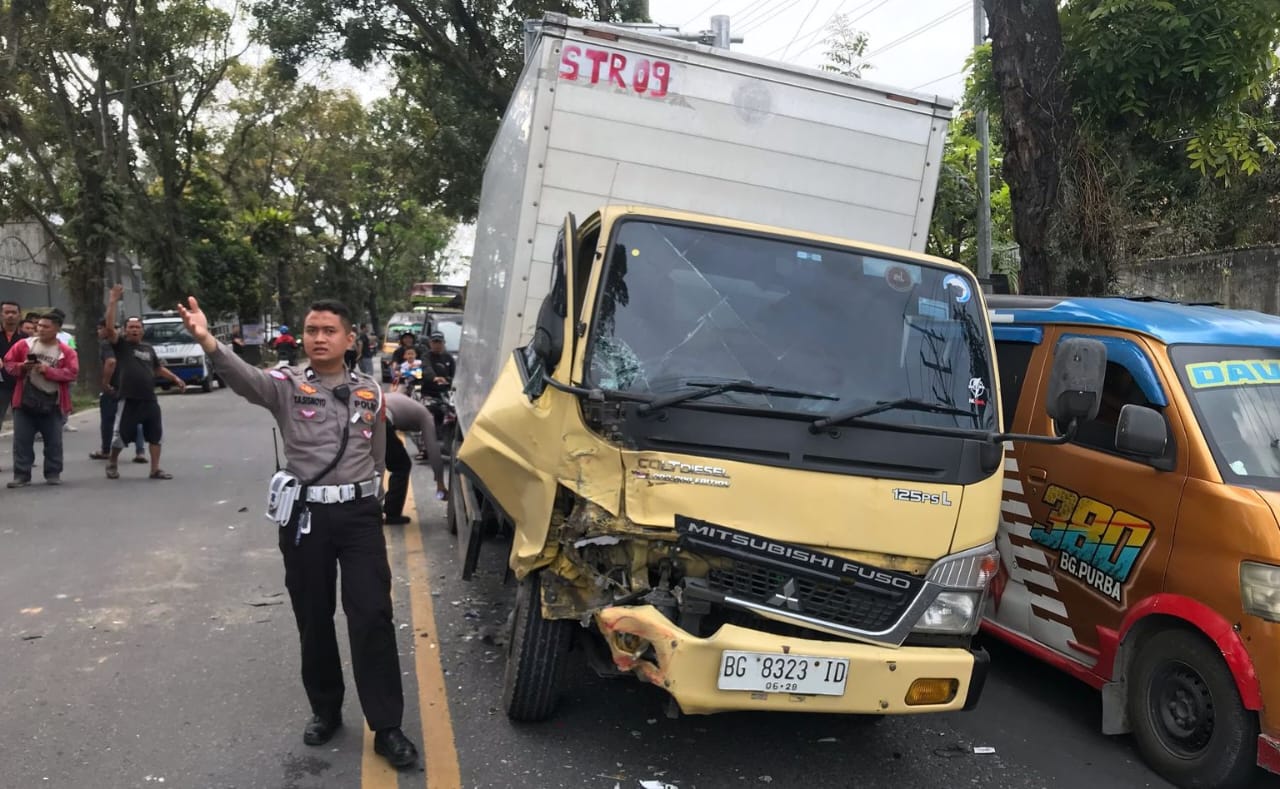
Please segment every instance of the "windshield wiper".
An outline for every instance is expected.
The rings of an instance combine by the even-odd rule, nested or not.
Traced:
[[[818,419],[811,423],[811,428],[816,431],[891,410],[906,410],[959,416],[974,417],[974,413],[942,404],[929,402],[913,398],[902,398],[891,401],[880,401],[873,405],[864,406]]]
[[[692,390],[685,390],[657,398],[639,408],[639,413],[646,413],[662,409],[676,404],[705,398],[727,392],[744,392],[789,397],[830,400],[839,400],[835,396],[756,384],[749,380],[741,379],[730,381],[713,381],[691,380],[685,382],[685,386],[698,387]]]

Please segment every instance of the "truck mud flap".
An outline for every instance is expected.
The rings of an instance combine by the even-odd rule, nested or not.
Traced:
[[[462,463],[453,462],[451,483],[460,495],[454,509],[457,529],[459,558],[462,566],[461,576],[463,580],[470,580],[478,563],[481,546],[487,536],[493,532],[492,522],[502,520],[505,516],[498,509],[493,498],[476,478]]]

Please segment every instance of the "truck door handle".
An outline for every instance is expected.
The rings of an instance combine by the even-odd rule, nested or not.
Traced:
[[[1044,469],[1036,467],[1032,467],[1027,470],[1028,480],[1033,483],[1043,483],[1047,481],[1047,471]]]

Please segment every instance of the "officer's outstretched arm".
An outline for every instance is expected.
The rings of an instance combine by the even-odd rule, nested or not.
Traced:
[[[194,297],[188,297],[188,305],[179,304],[178,309],[187,330],[208,355],[218,375],[232,390],[249,401],[276,413],[280,407],[279,380],[268,373],[245,362],[234,353],[230,347],[218,341],[208,329],[208,321]]]

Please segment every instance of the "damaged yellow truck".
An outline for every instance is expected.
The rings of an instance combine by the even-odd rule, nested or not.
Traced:
[[[958,710],[977,703],[988,659],[971,645],[999,559],[994,543],[1004,480],[1004,444],[991,329],[979,286],[966,268],[905,249],[931,208],[936,173],[929,170],[943,107],[846,80],[614,28],[547,17],[486,169],[457,381],[461,445],[454,448],[449,518],[458,533],[468,576],[487,537],[511,535],[507,564],[518,581],[503,693],[504,711],[515,720],[542,720],[554,712],[571,648],[582,647],[599,672],[630,673],[665,690],[685,714],[751,709],[880,715]],[[615,84],[594,93],[563,63],[567,51],[605,48],[601,63],[664,64],[667,128],[704,134],[705,151],[728,150],[733,134],[795,157],[783,171],[739,159],[701,165],[721,169],[679,183],[653,161],[678,155],[677,140],[654,139],[641,163],[618,126],[605,145],[587,142],[611,102],[635,100]],[[844,215],[864,241],[836,236],[831,189],[789,194],[783,187],[816,151],[793,138],[804,126],[780,113],[823,105],[828,136],[839,119],[850,138],[896,130],[900,163],[855,156],[846,168],[917,169],[912,195],[894,204],[845,189]],[[1105,355],[1098,345],[1076,340],[1058,348],[1049,403],[1063,429],[1096,411]],[[733,107],[736,83],[779,114],[756,117]],[[721,213],[695,213],[700,194],[719,189]],[[642,204],[623,205],[593,196],[589,183]],[[735,200],[734,193],[772,189],[770,200]]]

